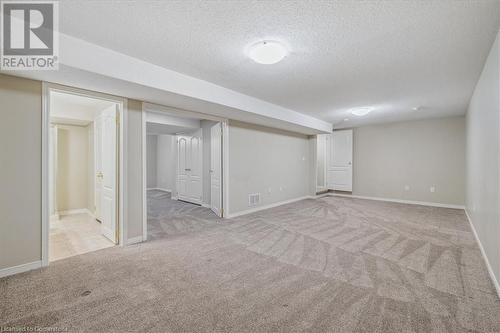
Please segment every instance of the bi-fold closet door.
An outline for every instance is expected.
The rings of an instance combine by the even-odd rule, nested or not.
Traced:
[[[326,146],[326,169],[327,187],[332,190],[347,191],[352,191],[352,172],[353,150],[353,129],[347,130],[338,130],[326,136],[325,140]]]
[[[203,149],[202,142],[202,130],[201,128],[190,134],[177,135],[178,160],[177,158],[177,191],[178,199],[181,200],[197,204],[202,204],[202,153]]]

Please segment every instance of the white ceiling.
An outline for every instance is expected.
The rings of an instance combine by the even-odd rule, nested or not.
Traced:
[[[95,119],[99,112],[111,106],[116,103],[94,98],[59,92],[51,92],[50,99],[50,114],[53,122],[85,125],[91,122]]]
[[[343,126],[355,126],[367,123],[463,114],[494,38],[500,26],[500,1],[343,1],[180,1],[64,1],[60,2],[61,32],[182,73],[200,78],[263,100]],[[288,45],[291,54],[277,65],[258,65],[245,56],[245,47],[260,39],[276,39]],[[350,108],[372,105],[377,110],[366,117],[358,118],[349,114]],[[416,106],[423,106],[418,112],[411,109]]]

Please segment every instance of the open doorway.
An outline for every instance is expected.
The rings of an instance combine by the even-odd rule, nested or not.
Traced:
[[[144,234],[150,240],[206,228],[216,224],[224,215],[223,190],[223,135],[224,121],[212,118],[207,120],[203,115],[185,111],[155,109],[155,111],[145,111],[144,127],[145,131],[144,163],[146,191],[145,198],[147,205],[145,209]]]
[[[47,210],[48,218],[44,219],[43,227],[44,231],[42,241],[44,265],[57,260],[114,246],[121,241],[120,227],[122,223],[119,217],[121,193],[120,188],[120,172],[122,164],[120,159],[122,127],[119,126],[124,104],[121,100],[107,97],[103,95],[60,86],[46,84],[44,91],[45,102],[44,115],[45,124],[48,128],[44,153],[47,176],[44,188],[44,206]]]

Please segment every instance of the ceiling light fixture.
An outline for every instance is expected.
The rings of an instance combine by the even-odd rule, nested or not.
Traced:
[[[360,116],[364,116],[368,114],[373,111],[373,108],[369,107],[362,107],[360,108],[352,109],[351,112],[353,115]]]
[[[252,45],[249,50],[248,55],[251,59],[260,64],[274,64],[280,61],[287,55],[287,51],[285,47],[281,43],[274,41],[261,41]]]

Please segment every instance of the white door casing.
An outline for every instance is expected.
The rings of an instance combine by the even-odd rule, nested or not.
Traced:
[[[117,244],[116,219],[116,212],[117,174],[116,170],[117,152],[117,106],[114,105],[102,111],[102,152],[101,157],[102,169],[102,173],[101,214],[101,233],[113,242]]]
[[[190,134],[178,135],[177,138],[178,153],[177,176],[177,191],[178,199],[181,200],[201,205],[202,201],[202,130],[201,128]]]
[[[102,136],[103,120],[103,116],[99,115],[94,122],[95,126],[94,131],[94,142],[95,176],[94,174],[95,180],[95,195],[94,202],[95,208],[95,218],[100,221],[102,220],[102,208],[101,210],[102,202],[102,189],[103,185],[102,180]]]
[[[327,134],[318,134],[316,138],[316,145],[317,143],[316,152],[316,191],[323,191],[327,189],[327,139],[331,135]]]
[[[58,125],[51,125],[50,130],[49,141],[49,194],[49,207],[50,217],[58,218],[57,195],[57,178],[58,150]]]
[[[327,137],[327,170],[328,168],[327,175],[328,188],[333,190],[348,191],[352,191],[352,166],[353,144],[353,130],[340,130],[335,132]]]
[[[222,123],[218,123],[211,127],[211,144],[210,167],[210,181],[211,201],[210,206],[212,211],[220,217],[222,216],[222,180],[222,136]]]

